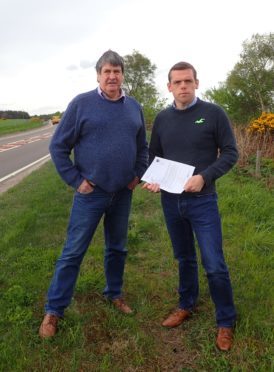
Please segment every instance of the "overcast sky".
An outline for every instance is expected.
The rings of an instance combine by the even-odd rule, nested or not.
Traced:
[[[200,82],[198,97],[207,89],[218,85],[219,81],[224,81],[229,72],[239,60],[243,41],[251,39],[252,34],[273,32],[274,0],[197,0],[193,1],[177,0],[10,0],[0,0],[0,110],[10,109],[27,111],[31,115],[48,113],[65,110],[69,102],[75,95],[92,89],[97,86],[94,64],[102,53],[109,49],[113,49],[123,56],[136,50],[151,60],[157,67],[155,79],[158,90],[163,97],[169,97],[166,87],[168,69],[174,64],[183,60],[192,63],[197,69]]]

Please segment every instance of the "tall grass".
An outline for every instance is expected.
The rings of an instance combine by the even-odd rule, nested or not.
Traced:
[[[258,182],[233,172],[218,181],[220,210],[222,215],[225,253],[230,270],[238,316],[234,348],[228,353],[220,353],[215,346],[215,334],[214,308],[210,300],[205,274],[200,266],[200,298],[197,311],[191,319],[178,328],[169,330],[161,328],[160,323],[170,309],[177,306],[177,265],[172,256],[171,246],[164,223],[158,195],[153,195],[140,189],[135,191],[129,230],[128,251],[124,288],[127,301],[135,310],[135,316],[124,316],[116,312],[101,296],[104,287],[103,260],[103,233],[100,225],[83,263],[72,303],[66,312],[65,320],[60,323],[60,329],[54,340],[44,341],[39,339],[38,330],[43,314],[45,295],[53,273],[55,262],[62,248],[72,196],[72,191],[62,183],[49,163],[0,197],[0,310],[0,370],[7,371],[236,371],[268,371],[272,369],[273,319],[273,195]]]
[[[246,165],[251,157],[256,155],[257,150],[260,150],[263,158],[273,159],[274,157],[273,135],[269,131],[263,134],[259,133],[251,133],[247,131],[245,127],[235,127],[234,130],[240,155],[238,165],[242,166]]]
[[[268,187],[273,189],[274,183],[274,154],[273,133],[267,131],[264,133],[254,133],[247,131],[247,127],[235,127],[234,131],[236,138],[240,157],[236,168],[239,173],[245,174],[259,178]]]

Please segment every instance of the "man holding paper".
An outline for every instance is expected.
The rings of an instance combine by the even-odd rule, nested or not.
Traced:
[[[167,327],[175,327],[179,325],[190,316],[196,304],[198,296],[198,270],[196,254],[194,244],[194,233],[199,245],[203,266],[206,272],[211,296],[215,306],[217,326],[218,330],[216,344],[220,350],[226,351],[231,348],[236,317],[231,284],[228,271],[223,254],[221,224],[217,202],[217,196],[215,188],[215,180],[227,173],[237,161],[238,155],[234,136],[227,116],[219,106],[201,100],[194,95],[199,83],[196,71],[191,64],[184,62],[179,62],[170,69],[168,76],[168,88],[174,97],[174,104],[157,115],[153,127],[150,145],[150,164],[156,157],[169,161],[182,163],[182,165],[195,167],[193,175],[188,177],[185,181],[181,192],[175,193],[161,188],[161,177],[158,182],[154,181],[153,174],[147,174],[151,168],[146,173],[143,178],[146,183],[142,186],[152,192],[161,192],[161,200],[167,228],[171,239],[175,258],[179,264],[179,307],[167,317],[161,325]],[[150,166],[154,168],[155,163]]]

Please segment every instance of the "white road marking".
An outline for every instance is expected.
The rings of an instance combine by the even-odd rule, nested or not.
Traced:
[[[0,179],[0,183],[12,177],[25,170],[42,161],[45,160],[45,159],[50,157],[50,155],[49,154],[45,156],[25,166],[19,169]]]

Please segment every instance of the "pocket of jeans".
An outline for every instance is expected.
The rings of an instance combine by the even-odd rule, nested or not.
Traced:
[[[95,191],[95,186],[92,186],[92,188],[90,192],[84,193],[76,190],[76,192],[78,195],[87,196],[91,194]]]

